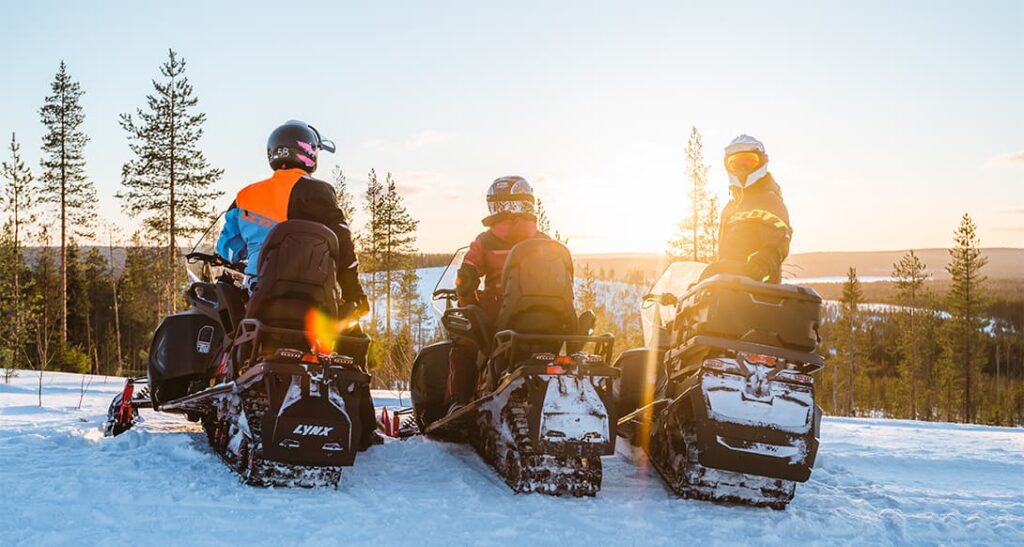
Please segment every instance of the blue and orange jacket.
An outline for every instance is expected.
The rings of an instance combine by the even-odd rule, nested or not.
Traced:
[[[365,297],[358,280],[358,261],[356,257],[349,227],[343,213],[338,206],[334,190],[328,183],[311,177],[302,169],[280,169],[268,179],[251,184],[241,190],[225,215],[225,224],[218,240],[216,250],[219,255],[231,261],[248,260],[245,273],[255,279],[260,250],[269,232],[277,223],[292,219],[315,221],[325,225],[337,235],[340,253],[337,268],[337,276],[345,302],[353,302]]]

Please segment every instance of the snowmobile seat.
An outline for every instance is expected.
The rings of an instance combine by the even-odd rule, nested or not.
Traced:
[[[231,284],[224,282],[219,282],[214,285],[217,298],[219,315],[226,332],[233,336],[239,324],[245,316],[245,306],[243,302],[242,293],[238,288]]]
[[[520,334],[560,335],[574,336],[579,334],[579,320],[574,305],[574,283],[572,258],[567,248],[557,241],[537,238],[523,241],[514,246],[508,256],[502,273],[503,299],[495,326],[495,332],[510,330]],[[531,344],[524,344],[521,348],[523,353],[540,352],[559,353],[562,343],[545,341]],[[520,360],[520,355],[512,355],[512,362]]]
[[[319,223],[301,220],[288,220],[277,225],[269,233],[260,251],[256,282],[242,324],[238,343],[256,341],[257,347],[243,353],[272,351],[281,347],[308,348],[305,331],[306,314],[312,309],[318,309],[330,317],[337,317],[338,305],[336,278],[336,262],[340,252],[337,238],[331,230]]]
[[[490,355],[493,347],[494,325],[481,307],[474,305],[468,305],[447,309],[441,319],[446,330],[454,335],[463,337],[473,341],[483,355]]]

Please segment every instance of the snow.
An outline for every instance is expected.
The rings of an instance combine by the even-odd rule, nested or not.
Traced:
[[[143,411],[144,423],[119,437],[105,439],[99,431],[110,398],[122,387],[122,379],[96,377],[78,411],[79,375],[45,373],[43,407],[36,406],[35,375],[25,371],[9,385],[0,385],[0,545],[137,544],[255,544],[506,545],[676,545],[682,542],[717,544],[849,543],[884,544],[1019,544],[1024,542],[1024,429],[883,420],[825,418],[818,463],[810,481],[798,487],[795,499],[786,511],[718,505],[672,497],[649,468],[636,466],[620,455],[605,458],[604,486],[596,498],[573,499],[513,494],[469,447],[424,439],[393,440],[359,455],[354,468],[345,470],[338,490],[262,489],[243,486],[208,447],[197,426],[177,417]],[[400,405],[397,392],[376,392],[377,404]]]

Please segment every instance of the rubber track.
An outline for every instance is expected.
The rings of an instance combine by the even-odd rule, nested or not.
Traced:
[[[594,496],[600,489],[602,478],[602,469],[600,456],[582,457],[575,453],[555,454],[534,452],[530,438],[528,420],[527,388],[522,386],[511,393],[497,422],[486,409],[477,414],[477,431],[473,438],[473,443],[479,453],[516,493],[542,493],[550,495]],[[501,438],[500,432],[507,427],[512,436],[511,444]]]
[[[223,442],[222,428],[226,428],[228,441],[239,428],[239,416],[236,412],[237,406],[231,400],[232,395],[218,395],[211,405],[203,425],[212,449],[221,456],[227,465],[240,475],[245,484],[262,487],[302,487],[306,488],[327,487],[336,488],[340,481],[342,468],[338,466],[304,466],[269,460],[262,457],[262,442],[261,429],[263,418],[270,406],[262,382],[256,382],[239,395],[251,436],[244,435],[237,454],[228,450],[229,442]],[[219,420],[210,419],[218,416]]]
[[[677,404],[664,409],[656,419],[651,436],[649,455],[651,463],[663,478],[668,487],[678,495],[687,498],[771,508],[782,509],[794,498],[796,482],[707,468],[699,463],[696,445],[697,438],[695,423],[680,416],[682,410]]]

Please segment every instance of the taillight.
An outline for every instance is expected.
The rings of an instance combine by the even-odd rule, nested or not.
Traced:
[[[771,356],[758,354],[741,354],[742,358],[749,363],[754,363],[761,364],[769,366],[774,366],[778,360],[776,358]]]
[[[808,385],[813,385],[813,377],[809,375],[787,371],[784,371],[779,374],[779,378],[785,381],[791,381],[797,383]]]
[[[729,373],[739,373],[739,368],[736,364],[718,359],[706,359],[703,363],[703,368]]]
[[[549,365],[546,369],[546,374],[563,374],[564,372],[563,367],[556,365]]]

